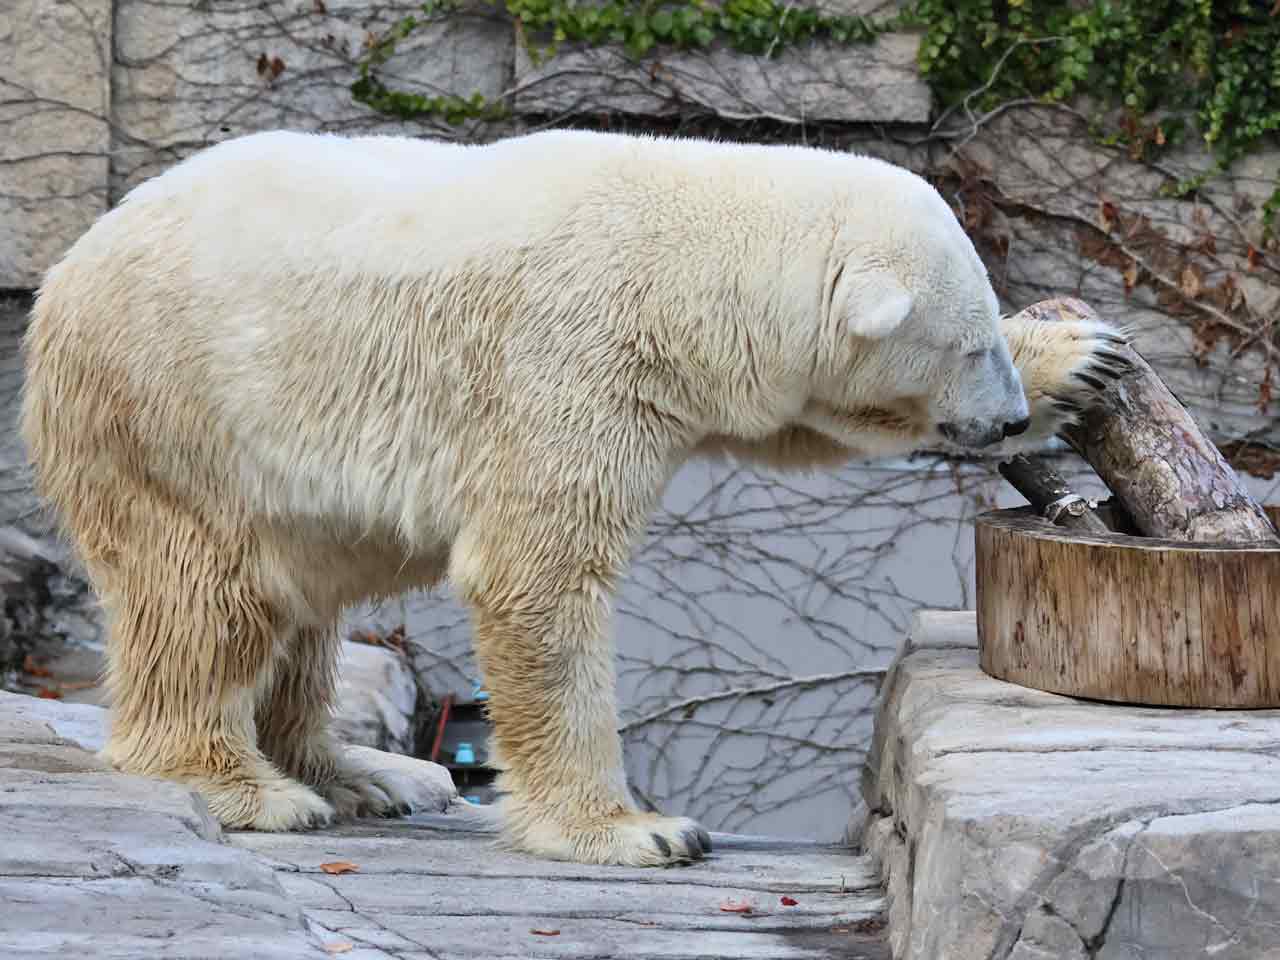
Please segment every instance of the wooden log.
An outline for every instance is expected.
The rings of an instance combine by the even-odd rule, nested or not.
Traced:
[[[1214,444],[1204,435],[1192,417],[1142,357],[1130,345],[1120,344],[1113,351],[1119,361],[1126,362],[1129,368],[1108,383],[1089,380],[1100,388],[1097,402],[1082,412],[1079,422],[1063,431],[1063,437],[1087,460],[1131,516],[1139,531],[1146,536],[1198,542],[1280,542],[1280,534]],[[1097,315],[1084,302],[1071,298],[1055,298],[1027,308],[1043,318],[1060,317],[1097,320]]]
[[[1052,526],[1027,507],[986,513],[976,521],[976,602],[981,666],[991,676],[1033,688],[1072,696],[1139,704],[1211,708],[1280,708],[1280,604],[1280,543],[1197,543],[1114,534],[1087,534]]]
[[[1024,455],[1016,455],[1009,461],[1000,464],[998,468],[1003,477],[1027,499],[1038,515],[1065,528],[1087,533],[1105,534],[1112,531],[1084,498],[1075,494],[1062,476],[1045,463],[1032,460]]]

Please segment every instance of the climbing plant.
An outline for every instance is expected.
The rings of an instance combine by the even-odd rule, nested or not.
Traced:
[[[877,25],[865,17],[828,14],[811,8],[779,4],[771,0],[728,0],[716,6],[701,0],[684,3],[620,0],[581,4],[566,0],[491,0],[510,15],[526,37],[545,36],[550,39],[540,47],[530,44],[532,54],[547,54],[563,42],[619,46],[637,58],[658,47],[673,49],[706,49],[718,40],[741,53],[766,56],[802,41],[825,37],[838,43],[866,42],[876,37]],[[394,53],[398,43],[423,24],[458,11],[458,0],[430,0],[422,5],[423,17],[407,16],[371,44],[359,65],[359,76],[353,87],[354,98],[384,113],[406,119],[426,115],[440,116],[453,124],[466,119],[496,119],[506,115],[506,109],[481,97],[432,97],[392,90],[383,85],[376,70]]]
[[[1096,133],[1103,141],[1128,144],[1139,155],[1180,143],[1194,127],[1215,156],[1219,173],[1280,127],[1280,2],[1273,0],[1096,0],[1086,5],[1064,0],[914,0],[898,24],[924,30],[918,65],[944,106],[972,96],[974,109],[982,110],[1017,97],[1057,103],[1085,94],[1098,104]],[[1175,193],[1184,193],[1203,183],[1203,177],[1175,185]],[[1280,192],[1273,193],[1266,214],[1269,223],[1280,201]]]
[[[562,42],[620,46],[635,58],[657,49],[705,49],[718,42],[747,55],[774,56],[789,47],[818,38],[842,44],[868,42],[885,31],[910,30],[922,33],[918,66],[943,108],[969,98],[978,110],[1012,98],[1061,103],[1086,93],[1096,103],[1098,139],[1153,153],[1182,141],[1193,127],[1214,153],[1219,173],[1280,127],[1280,0],[1071,0],[911,0],[899,13],[879,19],[834,14],[774,0],[679,0],[602,0],[590,4],[566,0],[490,0],[501,5],[526,38],[546,37],[543,53]],[[425,22],[458,12],[458,0],[427,0],[420,16],[406,17],[366,49],[353,90],[356,99],[380,111],[403,118],[434,114],[452,122],[497,119],[507,114],[505,106],[479,97],[430,97],[387,89],[377,73],[401,41]],[[1172,190],[1183,193],[1200,185],[1204,178],[1177,183]],[[1279,189],[1266,206],[1269,223],[1280,205]]]

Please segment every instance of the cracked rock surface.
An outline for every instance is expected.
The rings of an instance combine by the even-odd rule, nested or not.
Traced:
[[[883,895],[870,861],[842,847],[799,841],[714,835],[714,854],[694,866],[664,870],[593,867],[546,861],[504,851],[493,843],[491,820],[465,804],[442,814],[356,823],[306,834],[223,833],[197,794],[174,784],[112,772],[87,749],[103,742],[104,709],[0,692],[0,907],[0,941],[6,957],[151,958],[382,958],[727,958],[888,958],[882,931]],[[750,914],[721,911],[727,900],[751,904]],[[343,860],[355,870],[333,874],[321,868]]]
[[[1114,960],[1273,960],[1280,957],[1280,711],[1171,710],[1092,703],[1035,691],[990,678],[979,670],[974,614],[929,612],[918,615],[910,636],[885,682],[874,742],[863,775],[863,795],[870,812],[861,835],[887,878],[893,956],[918,960],[1047,960],[1051,958]]]

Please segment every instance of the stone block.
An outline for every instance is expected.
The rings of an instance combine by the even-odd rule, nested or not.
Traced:
[[[0,6],[0,127],[5,132],[0,138],[0,288],[35,288],[44,272],[106,208],[108,200],[109,101],[112,7],[110,0],[12,0]]]
[[[113,74],[117,133],[113,151],[113,197],[198,149],[224,139],[266,129],[357,132],[424,132],[422,127],[391,121],[354,100],[350,90],[366,41],[409,14],[421,15],[421,4],[402,0],[379,5],[360,0],[270,0],[265,3],[178,5],[145,0],[117,0],[116,59]],[[379,71],[388,86],[429,96],[449,95],[497,97],[509,85],[515,46],[507,21],[472,13],[421,27],[400,43],[396,53]]]
[[[343,643],[339,672],[338,708],[334,721],[334,732],[340,740],[348,744],[403,754],[410,754],[414,747],[414,721],[418,698],[417,684],[407,658],[389,649],[368,644],[347,641]]]
[[[960,642],[957,617],[920,616],[889,676],[863,783],[871,817],[861,836],[887,876],[895,958],[966,960],[1098,957],[1179,960],[1212,956],[1234,960],[1280,957],[1280,901],[1262,878],[1277,876],[1280,848],[1280,711],[1164,710],[1077,701],[993,680],[977,666],[976,624],[967,645]]]
[[[813,122],[923,123],[929,119],[932,96],[915,69],[918,36],[891,33],[868,45],[840,45],[822,41],[784,49],[772,58],[755,57],[716,47],[708,51],[679,51],[652,53],[638,62],[616,47],[563,46],[553,55],[536,63],[521,43],[516,48],[516,111],[525,114],[575,115],[608,112],[659,117],[699,111],[734,119],[769,119],[794,124]]]
[[[70,704],[0,691],[0,743],[72,743],[90,752],[99,751],[105,742],[108,722],[107,712],[100,707],[86,704]]]

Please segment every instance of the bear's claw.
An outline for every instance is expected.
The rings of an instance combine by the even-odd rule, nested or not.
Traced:
[[[698,827],[693,831],[686,831],[684,837],[687,848],[692,851],[697,851],[698,855],[709,853],[712,851],[712,845],[709,833],[703,827]]]
[[[666,858],[670,858],[672,853],[670,845],[666,839],[656,832],[650,834],[658,849],[661,855]]]
[[[343,751],[339,767],[339,779],[327,787],[341,819],[365,816],[392,818],[406,816],[421,810],[443,811],[458,794],[448,772],[434,763],[365,747],[347,746]]]
[[[630,812],[602,820],[573,825],[538,816],[537,812],[517,806],[510,795],[504,798],[501,812],[505,839],[514,848],[552,859],[607,865],[657,867],[691,864],[711,852],[712,842],[708,832],[693,820],[681,817],[667,817],[651,813]]]

